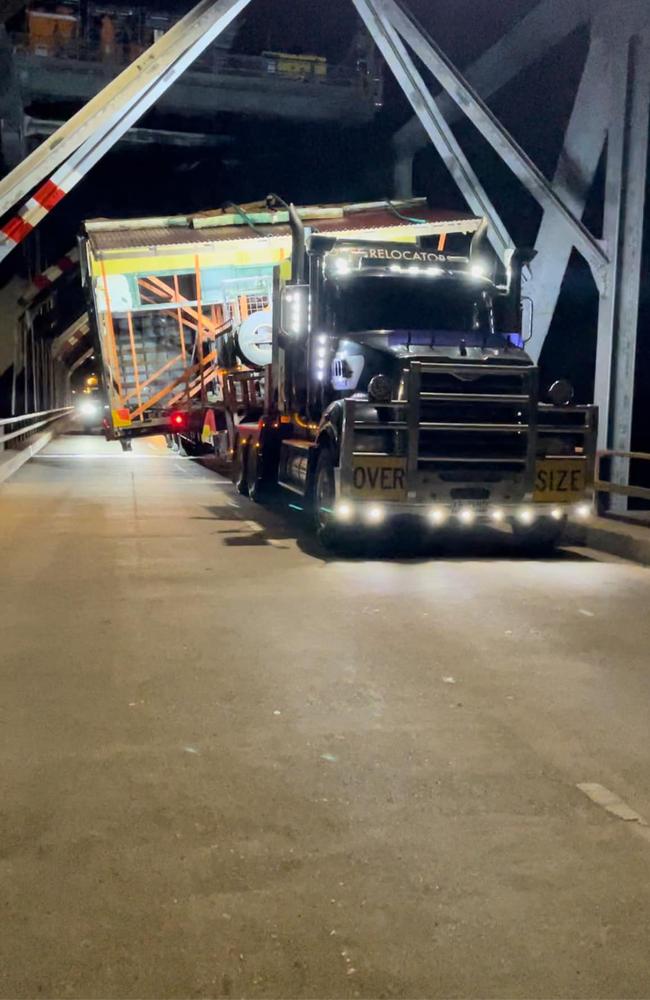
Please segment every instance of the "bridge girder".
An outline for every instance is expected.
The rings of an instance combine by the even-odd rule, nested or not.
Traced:
[[[491,240],[502,259],[512,241],[488,195],[455,138],[437,102],[426,85],[407,47],[416,55],[542,207],[544,214],[538,240],[540,254],[537,273],[533,270],[529,288],[538,318],[532,332],[531,353],[539,357],[564,272],[552,257],[565,261],[574,245],[588,261],[600,296],[596,367],[595,400],[601,408],[601,443],[630,451],[632,405],[650,97],[650,10],[645,0],[620,0],[614,8],[604,0],[576,0],[564,8],[558,0],[543,0],[517,30],[517,56],[510,66],[514,73],[533,60],[525,53],[533,24],[539,27],[532,50],[559,40],[579,24],[589,21],[591,33],[589,54],[553,185],[546,179],[490,111],[471,86],[396,0],[351,0],[412,105],[419,120],[472,209],[489,218]],[[59,168],[2,232],[5,254],[18,242],[15,235],[29,231],[142,115],[251,0],[200,0],[199,4],[0,183],[0,215],[28,193],[54,165]],[[603,240],[596,239],[580,221],[588,189],[607,134],[607,161]],[[488,92],[506,79],[494,54],[503,41],[476,63],[472,72]],[[596,96],[607,109],[585,124]],[[578,186],[567,167],[577,163]],[[606,93],[602,94],[602,79],[608,80]],[[623,473],[617,466],[615,480]]]

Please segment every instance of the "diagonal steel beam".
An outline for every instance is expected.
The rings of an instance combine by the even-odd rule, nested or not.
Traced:
[[[136,60],[113,80],[4,178],[0,182],[0,216],[3,215],[87,140],[109,128],[126,110],[134,105],[153,86],[159,86],[158,95],[164,92],[198,56],[248,4],[251,0],[200,0],[200,2]]]
[[[467,203],[476,214],[487,218],[489,226],[489,237],[499,257],[504,260],[506,250],[514,245],[503,222],[449,127],[442,116],[428,88],[392,24],[384,12],[378,0],[352,0],[358,13],[423,125],[432,142],[457,184]]]
[[[469,66],[463,70],[464,77],[485,101],[577,28],[586,23],[603,7],[609,6],[610,0],[541,0],[534,8],[516,23],[496,42],[486,50]],[[393,142],[399,150],[415,152],[427,142],[418,119],[414,116],[394,134]],[[462,116],[462,111],[444,91],[437,99],[441,112],[451,125]]]
[[[553,180],[555,190],[575,215],[581,218],[594,179],[607,134],[610,79],[608,62],[611,46],[611,15],[606,13],[596,18],[592,27],[589,50]],[[544,212],[535,244],[537,255],[532,266],[532,279],[526,283],[526,291],[534,301],[533,334],[526,348],[535,361],[539,359],[554,313],[572,250],[572,231],[554,212]]]
[[[168,53],[155,70],[149,73],[136,91],[120,102],[110,121],[96,131],[79,147],[74,151],[22,207],[17,214],[0,228],[0,261],[14,249],[50,211],[87,173],[155,102],[251,0],[218,0],[208,13],[201,16],[202,32],[179,56]]]
[[[411,16],[406,14],[395,0],[374,0],[380,16],[397,30],[401,36],[432,73],[482,135],[490,144],[522,184],[544,209],[555,211],[571,228],[574,245],[589,263],[595,275],[599,274],[609,258],[600,243],[563,203],[549,182],[456,69],[440,49]]]

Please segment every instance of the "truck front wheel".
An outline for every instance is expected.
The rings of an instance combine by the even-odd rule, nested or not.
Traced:
[[[336,522],[334,513],[335,495],[334,457],[328,448],[323,448],[318,455],[314,480],[314,487],[312,497],[312,517],[315,530],[319,541],[327,548],[333,548],[340,547],[345,541],[344,531],[341,525]]]

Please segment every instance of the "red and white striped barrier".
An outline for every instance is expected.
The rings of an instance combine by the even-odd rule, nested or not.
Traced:
[[[0,182],[0,190],[8,189],[2,205],[16,204],[10,191],[26,190],[25,176],[34,176],[33,161],[43,160],[38,171],[47,169],[46,153],[49,149],[60,165],[10,220],[0,227],[0,263],[4,259],[142,116],[202,53],[250,2],[250,0],[200,0],[199,4],[102,91],[82,109],[80,135],[86,138],[76,149],[74,135],[69,135],[70,123],[61,127],[48,141],[45,153],[39,156],[38,149],[31,154],[32,174],[26,167],[30,161],[30,157]],[[61,149],[69,149],[68,158],[61,163]],[[59,153],[55,153],[54,140],[61,139]]]
[[[38,224],[65,195],[67,191],[57,183],[58,170],[54,175],[43,184],[23,206],[18,213],[6,222],[0,229],[0,262],[4,259]]]
[[[40,273],[34,276],[29,286],[19,299],[19,304],[25,307],[31,304],[40,292],[50,287],[64,274],[76,269],[79,261],[79,253],[78,248],[74,247],[53,264]]]

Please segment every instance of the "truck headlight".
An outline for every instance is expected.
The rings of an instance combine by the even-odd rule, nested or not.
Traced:
[[[438,526],[442,525],[447,520],[447,511],[442,507],[434,507],[429,510],[428,515],[429,520],[433,525]]]
[[[570,404],[574,396],[574,389],[571,383],[565,379],[559,379],[552,383],[548,391],[548,396],[551,402],[557,406],[561,406]]]
[[[335,515],[339,521],[347,522],[352,519],[354,512],[352,504],[344,500],[337,502],[335,509]]]
[[[380,524],[384,519],[385,514],[384,509],[380,504],[371,504],[365,512],[365,520],[371,524]]]
[[[376,402],[381,402],[386,403],[391,401],[393,388],[392,383],[389,377],[383,374],[379,374],[372,377],[369,382],[368,389],[369,398]]]

